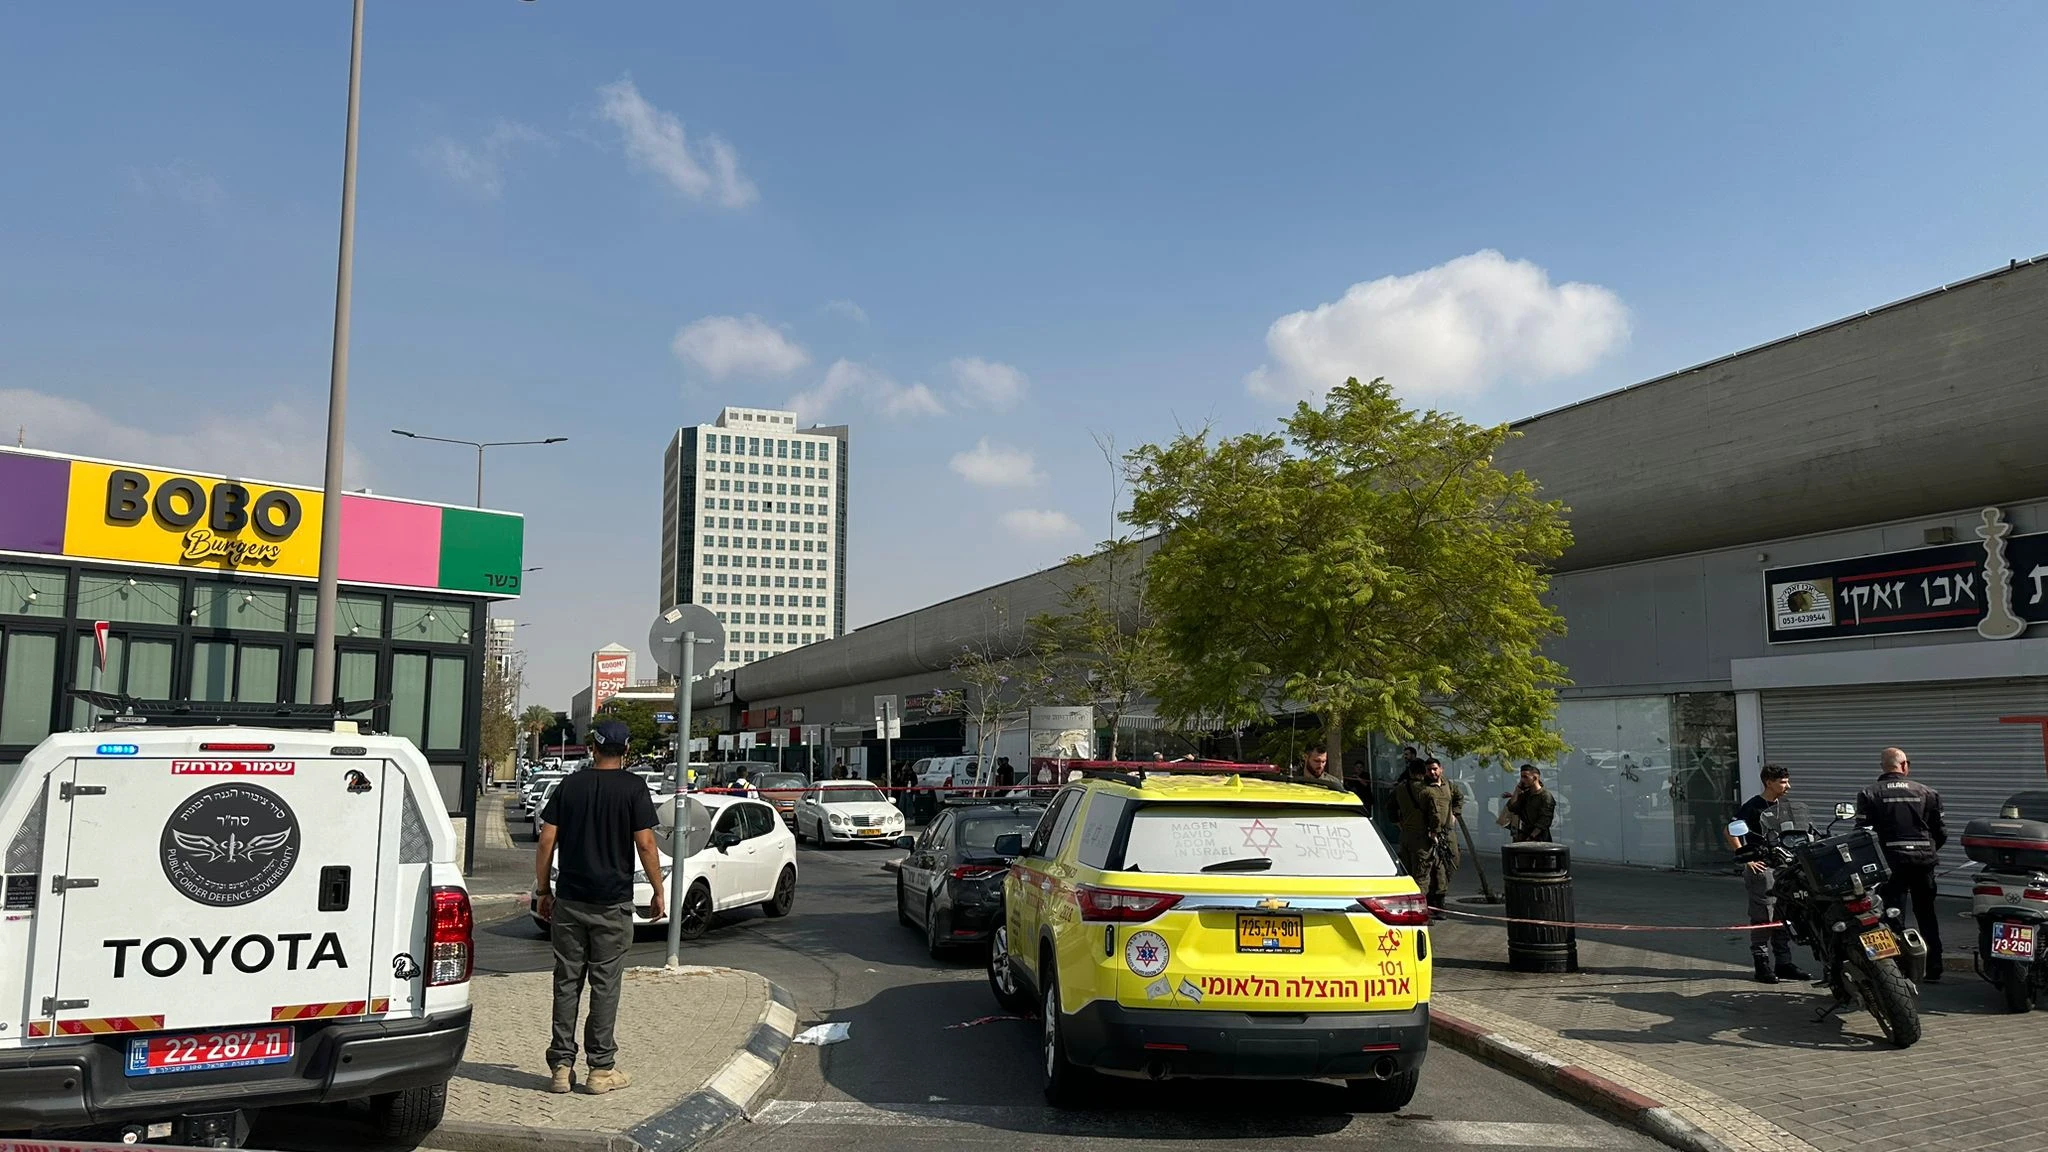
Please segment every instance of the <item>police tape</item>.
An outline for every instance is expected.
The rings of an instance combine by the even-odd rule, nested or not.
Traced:
[[[1661,925],[1637,925],[1599,922],[1559,921],[1533,918],[1489,916],[1450,908],[1437,909],[1449,916],[1465,919],[1507,924],[1517,924],[1543,927],[1632,932],[1730,932],[1768,930],[1788,926],[1785,921],[1721,926]]]

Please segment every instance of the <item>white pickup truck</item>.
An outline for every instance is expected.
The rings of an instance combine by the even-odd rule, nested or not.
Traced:
[[[452,830],[424,757],[406,739],[341,731],[215,725],[54,734],[29,754],[0,801],[0,1132],[109,1129],[117,1140],[234,1146],[246,1138],[249,1108],[368,1099],[382,1136],[410,1142],[437,1126],[469,1032],[473,920]]]

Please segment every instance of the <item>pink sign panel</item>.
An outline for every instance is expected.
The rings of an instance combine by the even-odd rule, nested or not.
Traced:
[[[439,507],[346,495],[342,498],[340,581],[435,588],[439,581],[442,511]]]

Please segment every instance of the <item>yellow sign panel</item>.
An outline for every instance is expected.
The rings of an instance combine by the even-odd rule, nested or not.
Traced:
[[[71,556],[230,571],[244,571],[307,577],[317,576],[322,495],[316,490],[271,486],[73,460],[70,480],[64,552]]]

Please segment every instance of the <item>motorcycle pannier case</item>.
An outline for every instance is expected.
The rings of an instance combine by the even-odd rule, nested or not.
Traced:
[[[2003,871],[2048,871],[2048,821],[1995,818],[1981,818],[1968,822],[1962,840],[1968,859],[1990,868]]]
[[[1889,878],[1889,870],[1875,836],[1868,830],[1859,829],[1804,845],[1797,850],[1799,863],[1810,889],[1817,895],[1839,898],[1857,893],[1860,878],[1862,890],[1869,890]]]

